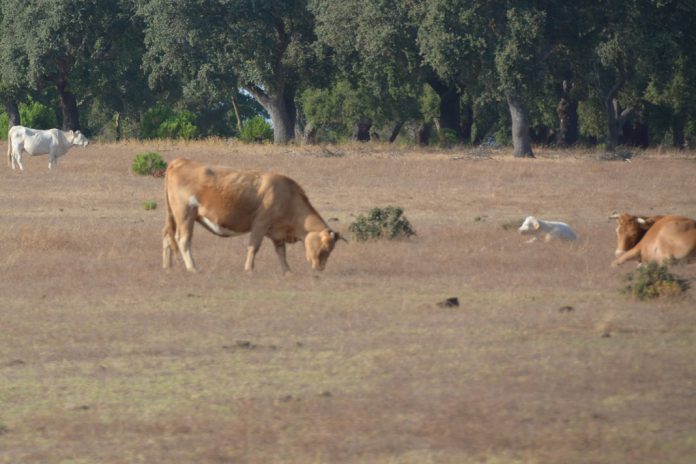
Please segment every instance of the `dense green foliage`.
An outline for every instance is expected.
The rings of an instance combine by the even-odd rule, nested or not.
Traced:
[[[248,120],[244,124],[239,138],[243,141],[257,143],[271,141],[273,140],[273,129],[269,123],[261,116],[256,116]]]
[[[662,297],[671,297],[680,295],[689,289],[689,282],[670,273],[666,265],[660,265],[654,262],[650,262],[637,268],[634,272],[628,273],[625,277],[627,284],[622,290],[622,292],[640,300],[644,300]]]
[[[683,146],[696,144],[696,3],[677,0],[610,0],[606,2],[442,0],[291,0],[282,2],[266,0],[118,0],[111,2],[55,0],[46,14],[47,2],[36,0],[3,0],[0,4],[0,95],[7,116],[1,121],[37,125],[42,122],[22,113],[20,103],[35,101],[51,109],[58,127],[78,129],[105,139],[167,137],[241,136],[242,123],[260,115],[272,121],[274,142],[286,144],[302,134],[306,140],[341,141],[355,135],[361,123],[370,135],[379,131],[382,140],[404,138],[450,146],[460,143],[513,143],[516,154],[531,155],[531,142],[546,144],[603,144],[610,150],[618,144]]]
[[[184,110],[185,111],[176,112],[166,105],[159,104],[144,113],[141,124],[141,137],[148,139],[157,138],[180,138],[189,140],[196,136],[198,130],[194,123],[195,117],[192,112]]]
[[[135,155],[131,168],[133,172],[139,175],[155,175],[159,174],[167,168],[167,164],[157,152],[148,152]]]
[[[407,238],[417,234],[408,220],[403,214],[403,208],[391,206],[383,208],[372,208],[367,215],[359,215],[354,222],[349,225],[349,230],[357,241],[365,241],[369,240]]]

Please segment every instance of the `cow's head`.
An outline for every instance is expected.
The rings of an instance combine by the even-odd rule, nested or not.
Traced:
[[[87,146],[89,142],[85,135],[78,130],[75,131],[71,130],[66,132],[66,137],[71,144],[83,147]]]
[[[319,232],[311,232],[306,236],[305,241],[306,258],[311,264],[313,270],[318,271],[322,271],[325,267],[328,260],[329,256],[334,248],[336,243],[339,239],[344,240],[338,233],[327,228]]]
[[[642,239],[645,234],[656,221],[662,218],[662,216],[635,216],[627,213],[621,214],[612,214],[609,219],[616,219],[617,223],[616,231],[617,241],[615,256],[620,256],[632,248]]]
[[[528,216],[525,220],[521,226],[519,227],[518,232],[523,235],[533,234],[535,232],[540,228],[540,224],[536,218],[532,216]]]

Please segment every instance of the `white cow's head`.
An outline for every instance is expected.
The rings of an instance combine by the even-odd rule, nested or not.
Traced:
[[[78,130],[76,131],[71,130],[66,132],[66,137],[69,142],[74,145],[85,147],[89,144],[88,140],[85,135]]]
[[[525,235],[532,234],[540,228],[540,224],[536,218],[532,216],[528,216],[518,230],[520,234]]]

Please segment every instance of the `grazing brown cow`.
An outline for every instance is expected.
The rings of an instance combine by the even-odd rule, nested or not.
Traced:
[[[180,158],[170,162],[165,175],[165,200],[167,209],[165,226],[163,232],[163,268],[169,268],[171,264],[171,252],[180,251],[187,270],[192,272],[196,270],[191,254],[191,244],[194,222],[198,223],[216,235],[226,237],[250,233],[245,271],[253,270],[255,256],[265,235],[273,241],[283,272],[289,272],[285,244],[303,240],[307,259],[315,271],[323,270],[339,236],[337,232],[332,231],[310,203],[303,189],[294,180],[279,174],[254,171],[240,172],[224,166],[208,166],[192,160]]]
[[[644,217],[638,217],[625,214],[618,216],[616,260],[611,264],[616,267],[632,259],[641,262],[654,261],[660,263],[665,263],[673,261],[688,260],[696,255],[696,220],[677,215]]]

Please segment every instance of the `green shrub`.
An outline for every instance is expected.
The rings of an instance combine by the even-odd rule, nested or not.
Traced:
[[[628,273],[625,277],[627,284],[621,291],[625,294],[629,295],[640,300],[645,300],[660,297],[671,297],[680,295],[688,290],[690,284],[685,280],[680,278],[670,273],[667,266],[652,262],[637,268],[635,272]]]
[[[354,222],[350,224],[348,229],[353,235],[356,240],[363,241],[386,238],[387,239],[406,238],[417,234],[407,219],[403,214],[403,209],[399,207],[388,206],[385,208],[373,208],[368,212],[367,216],[359,215]]]
[[[143,204],[144,209],[148,211],[155,210],[157,207],[158,206],[156,201],[154,200],[146,200]]]
[[[190,140],[198,134],[198,130],[195,124],[195,115],[189,111],[176,112],[169,106],[162,104],[158,104],[144,113],[141,124],[141,136],[146,139],[159,138],[170,138],[175,139],[182,138],[186,140]]]
[[[273,128],[262,116],[258,115],[244,122],[240,136],[240,139],[245,142],[254,142],[258,143],[273,140],[274,135]]]
[[[459,143],[459,139],[457,133],[453,129],[441,128],[437,135],[437,142],[439,147],[444,148],[451,148]]]
[[[157,175],[166,169],[167,164],[157,152],[148,152],[136,155],[132,164],[132,169],[134,173],[141,175]]]

